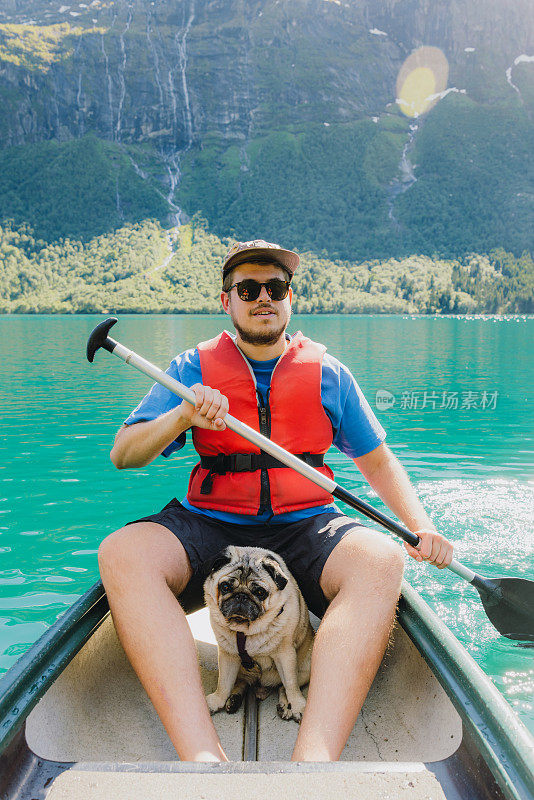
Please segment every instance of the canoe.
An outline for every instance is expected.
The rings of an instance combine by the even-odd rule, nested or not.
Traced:
[[[238,714],[217,713],[213,719],[230,762],[225,764],[180,762],[152,705],[129,664],[116,635],[102,583],[96,583],[27,652],[0,680],[0,800],[110,800],[133,800],[171,796],[199,800],[239,800],[254,797],[285,797],[327,800],[345,795],[350,798],[416,800],[531,800],[534,796],[534,740],[505,700],[450,631],[405,580],[392,641],[339,763],[290,763],[290,756],[299,726],[276,715],[276,693],[259,703],[250,691]],[[190,597],[185,605],[196,642],[205,692],[215,689],[217,674],[216,646],[204,610]]]

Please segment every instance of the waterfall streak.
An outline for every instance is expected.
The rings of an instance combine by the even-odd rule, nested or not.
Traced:
[[[512,72],[514,67],[521,63],[534,63],[534,55],[530,56],[525,54],[521,54],[516,58],[511,66],[507,68],[505,72],[507,81],[512,88],[516,91],[519,96],[521,103],[524,104],[523,98],[520,89],[513,83],[512,78]]]
[[[394,214],[393,208],[396,198],[401,194],[405,193],[417,180],[414,169],[409,157],[409,153],[413,147],[415,136],[419,128],[419,122],[410,124],[408,139],[403,148],[398,168],[401,177],[393,180],[390,184],[388,206],[389,206],[388,217],[393,223],[396,229],[400,231],[400,225]]]
[[[111,76],[109,70],[109,60],[105,49],[104,40],[104,34],[101,34],[101,40],[102,52],[104,56],[108,98],[108,102],[110,118],[110,135],[112,142],[114,139],[113,111],[112,88]]]
[[[168,77],[169,88],[171,96],[173,114],[172,137],[172,152],[165,155],[166,168],[169,176],[169,193],[166,199],[171,209],[175,212],[172,216],[175,228],[179,226],[181,210],[174,202],[174,196],[181,177],[179,165],[178,136],[177,101],[174,78],[172,67],[169,66]],[[195,17],[195,11],[194,0],[190,0],[188,19],[183,30],[175,35],[175,41],[178,51],[178,58],[180,73],[180,80],[184,104],[185,139],[187,143],[181,152],[186,152],[193,144],[193,127],[187,78],[187,37]]]
[[[82,107],[82,72],[80,68],[78,79],[78,86],[76,102],[77,102],[78,120],[79,135],[82,136],[84,135],[84,110]]]
[[[149,50],[152,55],[152,59],[154,64],[154,72],[157,86],[159,91],[160,101],[160,105],[162,113],[162,119],[165,114],[165,105],[160,73],[158,55],[154,44],[151,37],[151,23],[150,12],[147,13],[146,36]]]
[[[239,152],[241,163],[240,169],[244,172],[248,172],[251,166],[247,148],[252,138],[254,126],[254,117],[256,110],[253,106],[251,98],[254,85],[254,79],[251,73],[251,67],[249,57],[249,53],[252,49],[251,32],[247,27],[245,19],[243,15],[243,28],[247,33],[246,39],[243,39],[243,47],[242,51],[243,55],[244,71],[242,80],[244,85],[246,85],[247,119],[247,129],[244,142],[240,147]],[[239,181],[238,186],[239,193],[241,191],[241,184]]]
[[[177,102],[172,71],[171,67],[169,67],[168,74],[168,78],[169,92],[171,100],[172,112],[172,135],[173,147],[176,148],[176,140],[178,128],[177,121]]]
[[[136,174],[144,180],[148,179],[148,173],[141,169],[130,153],[127,153],[129,159],[133,167]]]
[[[120,35],[120,45],[122,56],[122,61],[118,67],[118,71],[120,87],[120,93],[117,116],[116,133],[116,139],[120,142],[122,137],[121,126],[122,111],[126,92],[125,77],[126,64],[127,60],[124,36],[129,30],[132,19],[132,9],[130,4],[128,17],[125,28]]]
[[[193,141],[192,130],[192,120],[186,74],[187,64],[187,58],[186,39],[195,16],[193,0],[191,0],[190,7],[189,18],[180,39],[178,34],[174,37],[178,47],[179,59],[179,63],[181,74],[181,80],[185,106],[185,116],[187,143],[186,150],[190,147]]]

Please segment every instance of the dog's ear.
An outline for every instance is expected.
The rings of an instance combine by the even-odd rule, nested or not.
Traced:
[[[272,578],[276,585],[279,590],[283,590],[286,586],[289,580],[284,576],[280,570],[278,565],[274,561],[270,560],[264,560],[263,565],[265,569]]]
[[[223,550],[214,556],[213,560],[206,566],[206,575],[210,575],[218,571],[223,567],[231,562],[232,558],[228,555],[226,550]]]

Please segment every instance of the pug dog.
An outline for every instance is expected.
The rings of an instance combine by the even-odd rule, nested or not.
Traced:
[[[230,714],[239,710],[247,685],[256,685],[256,698],[265,699],[273,688],[279,686],[278,714],[282,719],[300,721],[307,701],[299,689],[309,682],[314,631],[310,623],[308,609],[295,580],[280,556],[264,548],[229,546],[214,561],[204,584],[204,593],[210,616],[210,620],[218,645],[218,663],[219,669],[217,690],[206,697],[211,714],[224,709]]]

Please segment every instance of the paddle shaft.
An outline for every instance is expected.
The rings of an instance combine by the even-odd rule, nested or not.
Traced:
[[[418,536],[339,485],[334,481],[258,432],[227,413],[224,420],[228,428],[269,454],[364,515],[373,520],[400,537],[413,547],[417,547],[421,540]],[[193,391],[173,378],[153,364],[108,336],[101,344],[102,347],[164,386],[170,391],[194,406],[197,400]],[[464,565],[453,559],[447,568],[471,584],[477,576],[475,573]]]

